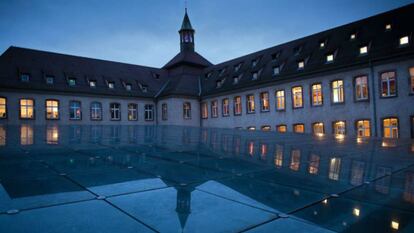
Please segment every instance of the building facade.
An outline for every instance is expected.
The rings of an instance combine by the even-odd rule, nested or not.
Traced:
[[[414,49],[412,39],[413,27],[411,17],[414,13],[414,3],[391,11],[299,39],[214,65],[195,51],[195,33],[186,11],[180,31],[180,52],[162,68],[155,68],[60,54],[15,47],[10,47],[0,56],[0,124],[94,124],[169,125],[234,128],[257,130],[276,130],[280,132],[312,133],[316,135],[333,134],[339,137],[345,136],[399,138],[414,138]]]

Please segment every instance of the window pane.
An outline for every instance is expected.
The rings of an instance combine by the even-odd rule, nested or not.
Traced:
[[[292,88],[293,102],[293,107],[295,108],[299,108],[303,106],[302,99],[302,87],[294,87]]]
[[[7,107],[6,98],[0,98],[0,118],[6,118],[7,114]]]
[[[276,92],[277,104],[277,110],[284,110],[285,108],[285,98],[284,91],[282,90]]]

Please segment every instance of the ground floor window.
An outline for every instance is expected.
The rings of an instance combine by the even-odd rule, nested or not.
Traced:
[[[346,133],[346,126],[345,121],[337,121],[333,123],[333,131],[334,135],[345,135]]]
[[[59,101],[57,100],[46,100],[45,104],[46,112],[46,119],[59,119]]]
[[[144,119],[147,121],[152,121],[153,119],[154,111],[153,113],[154,109],[154,106],[151,104],[146,104],[144,107]]]
[[[91,120],[101,120],[102,118],[102,107],[101,103],[97,102],[92,102],[91,105]]]
[[[271,126],[267,125],[265,125],[261,127],[261,130],[264,131],[270,131],[271,130]]]
[[[34,100],[32,99],[20,99],[20,118],[23,119],[34,119]]]
[[[241,115],[242,113],[242,107],[241,98],[240,96],[236,96],[235,98],[234,96],[234,115]]]
[[[288,132],[287,131],[287,126],[285,125],[278,125],[276,126],[277,132],[282,133]]]
[[[79,101],[70,101],[69,106],[69,118],[72,120],[80,120],[81,118],[81,102]]]
[[[7,99],[3,97],[0,97],[0,119],[3,119],[7,117]]]
[[[119,120],[121,119],[121,115],[120,104],[118,103],[111,103],[110,106],[110,119],[113,120]]]
[[[183,118],[186,119],[191,119],[191,104],[189,102],[185,102],[183,105]]]
[[[360,137],[370,137],[370,121],[368,120],[358,120],[356,123],[357,132],[357,136]]]
[[[229,100],[230,99],[226,98],[222,100],[222,114],[223,116],[227,116],[231,115],[229,113]]]
[[[298,124],[294,124],[293,127],[293,132],[298,133],[303,133],[305,132],[305,128],[304,124],[300,123]]]
[[[161,107],[162,109],[161,113],[162,115],[162,120],[164,120],[164,121],[168,119],[168,108],[166,103],[163,103]],[[205,118],[203,114],[202,113],[202,117]],[[203,107],[203,102],[202,105]]]
[[[255,106],[254,95],[248,95],[246,96],[247,102],[247,113],[254,113],[255,111]]]
[[[138,120],[138,108],[137,104],[130,103],[129,105],[128,103],[128,120],[130,121],[134,121]]]
[[[398,138],[398,118],[392,117],[391,118],[387,118],[383,119],[383,134],[384,138]]]
[[[211,117],[213,118],[217,118],[218,116],[218,102],[219,101],[215,100],[211,102]]]
[[[315,122],[317,123],[313,123],[313,134],[318,136],[322,136],[324,133],[324,124],[321,122]]]

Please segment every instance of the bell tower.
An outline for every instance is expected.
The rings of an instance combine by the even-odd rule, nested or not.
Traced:
[[[187,8],[185,8],[185,13],[181,28],[179,31],[180,37],[180,42],[181,52],[191,51],[192,53],[194,50],[194,37],[195,31],[192,27],[187,12]]]

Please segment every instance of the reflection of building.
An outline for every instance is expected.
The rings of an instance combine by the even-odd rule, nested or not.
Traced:
[[[213,65],[195,51],[195,33],[186,11],[180,31],[180,52],[160,69],[13,47],[6,50],[0,58],[0,115],[1,123],[19,124],[31,122],[42,124],[51,122],[63,124],[120,124],[175,125],[242,128],[314,133],[318,135],[335,133],[340,138],[350,135],[363,137],[380,136],[391,138],[413,136],[414,114],[412,106],[414,91],[414,54],[411,23],[414,10],[414,4],[362,20],[276,46],[218,64]]]

